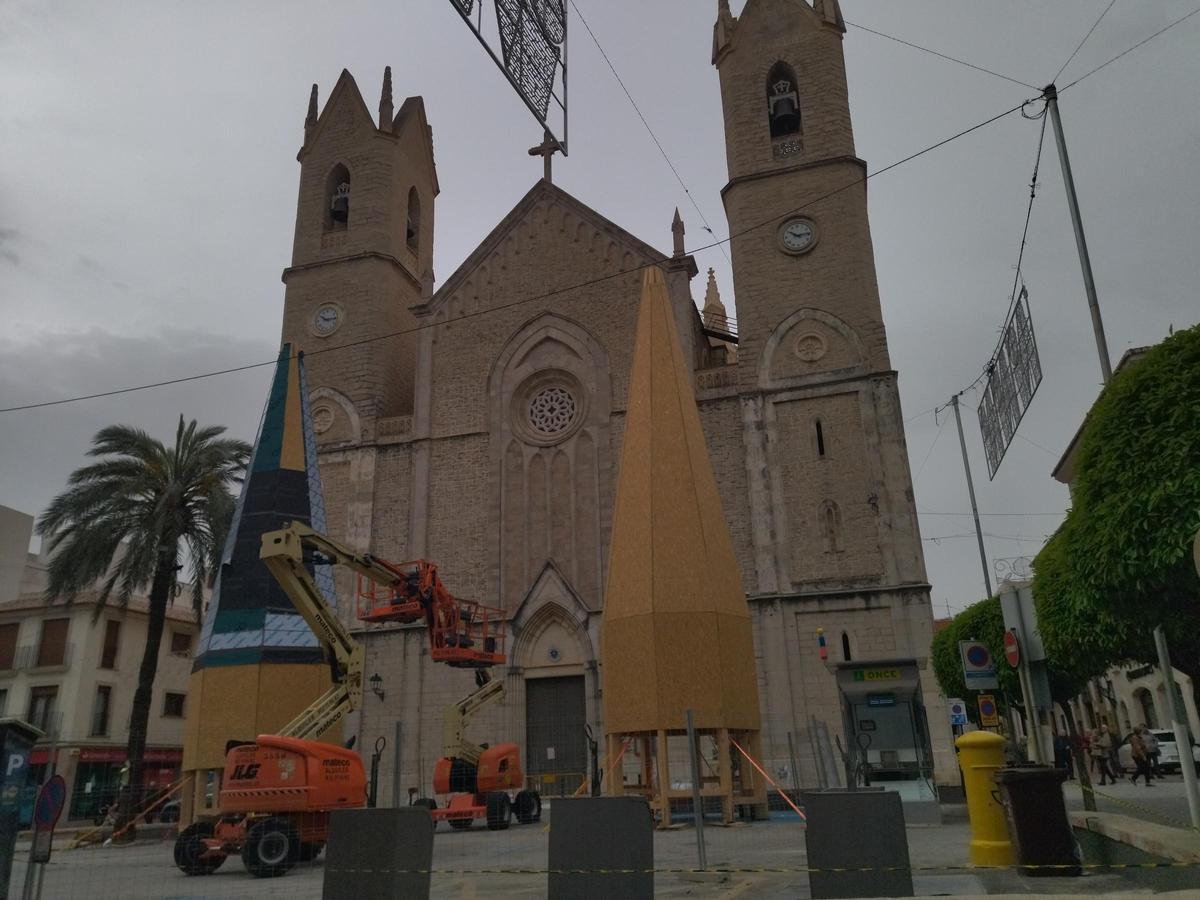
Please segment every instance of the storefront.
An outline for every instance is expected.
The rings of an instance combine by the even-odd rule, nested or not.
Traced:
[[[67,818],[73,820],[95,819],[115,798],[128,773],[126,747],[82,747],[65,750],[75,758],[75,766]],[[146,748],[144,759],[143,782],[150,789],[167,787],[179,778],[182,756],[182,748]]]

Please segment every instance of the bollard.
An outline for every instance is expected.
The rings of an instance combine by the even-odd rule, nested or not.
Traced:
[[[1004,767],[1003,738],[990,732],[978,731],[962,735],[956,740],[963,777],[972,837],[970,844],[970,860],[972,864],[994,866],[1016,864],[1016,856],[1008,835],[1004,809],[999,802],[993,777],[994,773]]]

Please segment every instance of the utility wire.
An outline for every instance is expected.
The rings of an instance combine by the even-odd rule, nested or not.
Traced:
[[[914,488],[919,481],[921,475],[935,447],[943,432],[948,418],[940,422],[938,430],[913,479]]]
[[[1022,281],[1021,269],[1028,233],[1033,205],[1036,195],[1038,176],[1044,143],[1047,116],[1045,107],[1039,115],[1027,116],[1022,107],[1022,115],[1027,118],[1041,118],[1042,122],[1030,185],[1029,199],[1015,268],[1014,281],[1007,310],[996,345],[979,375],[965,388],[959,391],[955,396],[960,396],[978,386],[990,373],[1003,344],[1006,329],[1018,301],[1018,289]]]
[[[990,124],[1022,108],[1032,100],[1021,104],[989,118],[879,170],[857,179],[811,201],[798,209],[780,214],[727,237],[693,249],[692,254],[719,246],[756,229],[774,223],[787,216],[803,211],[806,207],[878,176]],[[256,363],[184,377],[91,394],[2,408],[0,413],[12,412],[60,405],[167,386],[274,365],[278,360],[272,359]],[[657,264],[651,262],[574,285],[533,296],[497,307],[459,316],[455,321],[500,310],[626,275]],[[1081,76],[1059,90],[1060,94],[1093,75],[1179,24],[1200,12],[1197,8]],[[413,333],[434,326],[433,322],[418,326],[341,345],[310,351],[308,355],[316,355]]]
[[[1186,14],[1168,25],[1089,71],[1059,90],[1060,95],[1065,91],[1127,55],[1179,24],[1200,13],[1200,7]]]
[[[715,240],[689,251],[694,254],[710,249],[799,213],[841,192],[856,187],[993,123],[1021,109],[1028,101],[1023,102],[973,125],[871,173],[855,179],[803,203],[799,207],[775,214],[725,238]],[[470,318],[493,313],[625,276],[659,264],[651,261],[628,268],[475,312],[462,314],[448,323],[427,323],[334,346],[304,351],[309,357],[352,348],[418,332],[445,324],[454,324]],[[245,371],[277,364],[277,358],[254,363],[195,375],[73,397],[0,408],[0,413],[4,413],[55,406],[199,380],[205,378]]]
[[[1013,517],[1036,516],[1062,516],[1066,514],[1066,510],[1057,512],[1017,512],[977,513],[981,517]],[[968,517],[976,515],[970,511],[964,512],[939,512],[917,509],[919,515]]]
[[[940,52],[844,19],[845,24],[872,34],[933,55],[938,57],[993,76],[1030,89],[1037,90],[1039,89],[1035,86],[995,71]]]
[[[570,4],[627,98],[659,151],[702,221],[705,231],[714,237],[716,235],[681,176],[623,81],[609,57],[574,0],[570,0]],[[721,253],[729,260],[729,256],[724,247],[720,246]]]
[[[1054,84],[1087,41],[1105,16],[1115,4],[1116,0],[1110,0],[1108,5],[1096,20],[1049,83]]]

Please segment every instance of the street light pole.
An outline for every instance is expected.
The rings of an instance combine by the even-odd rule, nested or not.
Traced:
[[[1098,301],[1096,289],[1076,192],[1057,101],[1058,95],[1056,86],[1052,84],[1045,88],[1043,93],[1054,130],[1077,247],[1101,367],[1103,382],[1107,385],[1112,375],[1110,358]]]
[[[986,597],[990,598],[993,594],[988,567],[974,489],[959,408],[959,395],[955,394],[950,401],[954,411],[969,494],[986,590]]]

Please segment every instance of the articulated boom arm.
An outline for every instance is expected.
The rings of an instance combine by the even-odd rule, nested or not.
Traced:
[[[505,692],[503,681],[493,678],[490,669],[479,669],[477,673],[478,687],[457,703],[447,708],[444,714],[443,743],[443,754],[448,757],[462,759],[474,765],[479,761],[483,748],[467,740],[464,736],[465,729],[471,718],[487,705],[503,699]]]
[[[301,523],[291,522],[281,529],[263,534],[260,557],[331,657],[337,683],[279,732],[282,737],[315,738],[338,722],[345,714],[361,706],[363,686],[364,648],[351,637],[328,604],[304,563],[305,549],[324,558],[318,561],[349,567],[371,580],[391,587],[399,580],[396,572],[369,556],[357,554]]]

